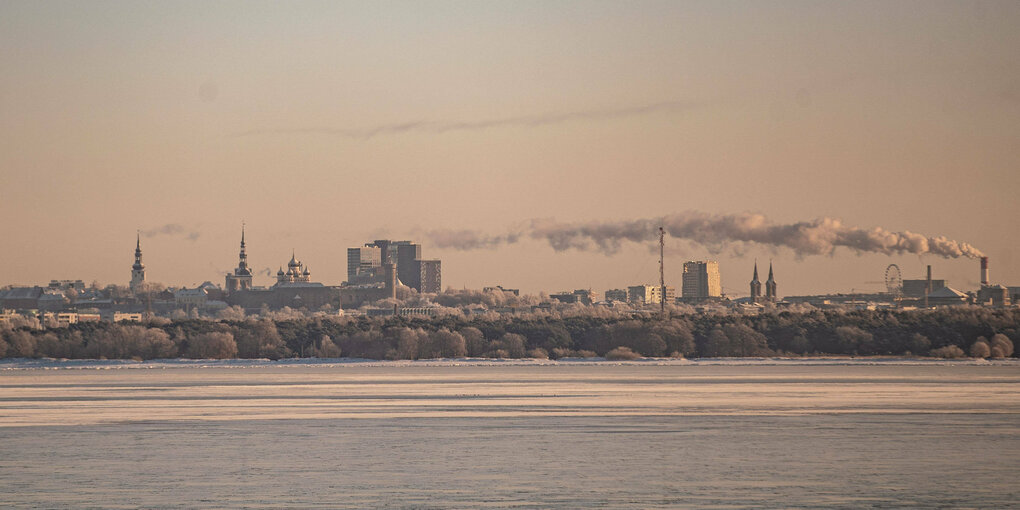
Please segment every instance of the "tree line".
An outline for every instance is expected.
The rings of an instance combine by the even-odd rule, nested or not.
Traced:
[[[764,313],[753,316],[730,314],[682,314],[666,318],[629,313],[537,313],[515,316],[484,315],[476,316],[452,315],[432,318],[391,316],[382,318],[319,316],[252,317],[216,320],[155,318],[142,323],[80,323],[62,327],[33,324],[4,323],[0,329],[0,357],[34,357],[98,359],[233,358],[345,357],[379,359],[418,359],[459,357],[526,358],[605,357],[623,359],[638,357],[733,357],[828,355],[912,355],[946,357],[1010,357],[1020,337],[1020,309],[960,307],[921,311],[864,311],[818,310]]]

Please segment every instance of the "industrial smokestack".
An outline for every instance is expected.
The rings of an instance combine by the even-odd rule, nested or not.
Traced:
[[[927,264],[927,274],[926,287],[924,301],[924,306],[926,309],[929,305],[928,296],[932,291],[932,266]]]
[[[988,262],[988,258],[989,257],[985,256],[980,257],[981,271],[981,285],[986,286],[990,284],[989,275]]]

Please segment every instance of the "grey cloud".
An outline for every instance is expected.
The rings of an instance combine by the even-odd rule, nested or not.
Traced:
[[[161,226],[150,229],[144,230],[140,232],[143,237],[150,238],[162,235],[183,235],[186,240],[195,241],[200,237],[201,233],[194,230],[190,230],[179,224],[166,224]]]
[[[585,120],[606,120],[658,113],[681,111],[689,107],[689,104],[678,101],[666,101],[639,106],[586,110],[569,112],[549,113],[471,121],[452,122],[448,121],[426,121],[422,120],[382,125],[363,129],[332,127],[318,127],[263,129],[255,129],[234,133],[230,136],[239,137],[275,134],[287,134],[294,135],[307,134],[330,135],[366,140],[379,136],[416,132],[439,134],[455,131],[475,131],[503,127],[533,127]]]

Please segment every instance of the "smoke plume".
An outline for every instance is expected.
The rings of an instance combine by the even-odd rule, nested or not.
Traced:
[[[832,255],[837,248],[845,248],[860,253],[936,255],[944,258],[979,257],[983,254],[971,245],[941,236],[928,236],[908,231],[896,232],[877,227],[867,228],[846,225],[839,219],[824,217],[812,220],[785,224],[773,222],[763,215],[751,213],[729,214],[712,214],[693,211],[661,217],[625,221],[562,223],[551,219],[533,219],[522,229],[500,237],[469,230],[428,232],[427,236],[436,247],[469,250],[512,244],[525,237],[547,242],[556,251],[570,250],[595,251],[610,255],[616,253],[624,243],[647,243],[656,240],[661,225],[671,238],[684,240],[703,246],[713,253],[728,249],[739,250],[747,245],[759,245],[790,249],[798,255]]]
[[[655,113],[679,111],[690,106],[686,103],[675,101],[666,101],[638,106],[585,110],[555,113],[544,113],[529,115],[468,121],[427,121],[421,120],[381,125],[369,128],[317,127],[266,129],[256,129],[231,134],[235,137],[241,137],[271,134],[311,134],[330,135],[363,140],[380,136],[416,132],[439,134],[455,131],[475,131],[503,127],[533,127],[585,120],[609,120]]]
[[[166,224],[159,227],[146,230],[140,232],[143,237],[150,238],[162,235],[183,235],[186,240],[193,241],[197,240],[201,234],[195,230],[190,231],[180,224]]]

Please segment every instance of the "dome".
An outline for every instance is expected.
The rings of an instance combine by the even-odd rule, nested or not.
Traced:
[[[300,263],[292,253],[292,257],[288,264],[289,267],[296,267],[300,265]]]
[[[305,266],[303,273],[303,275],[307,276],[310,275],[310,270],[306,267]]]
[[[277,275],[279,276],[283,276],[285,274],[281,267],[278,272]]]

